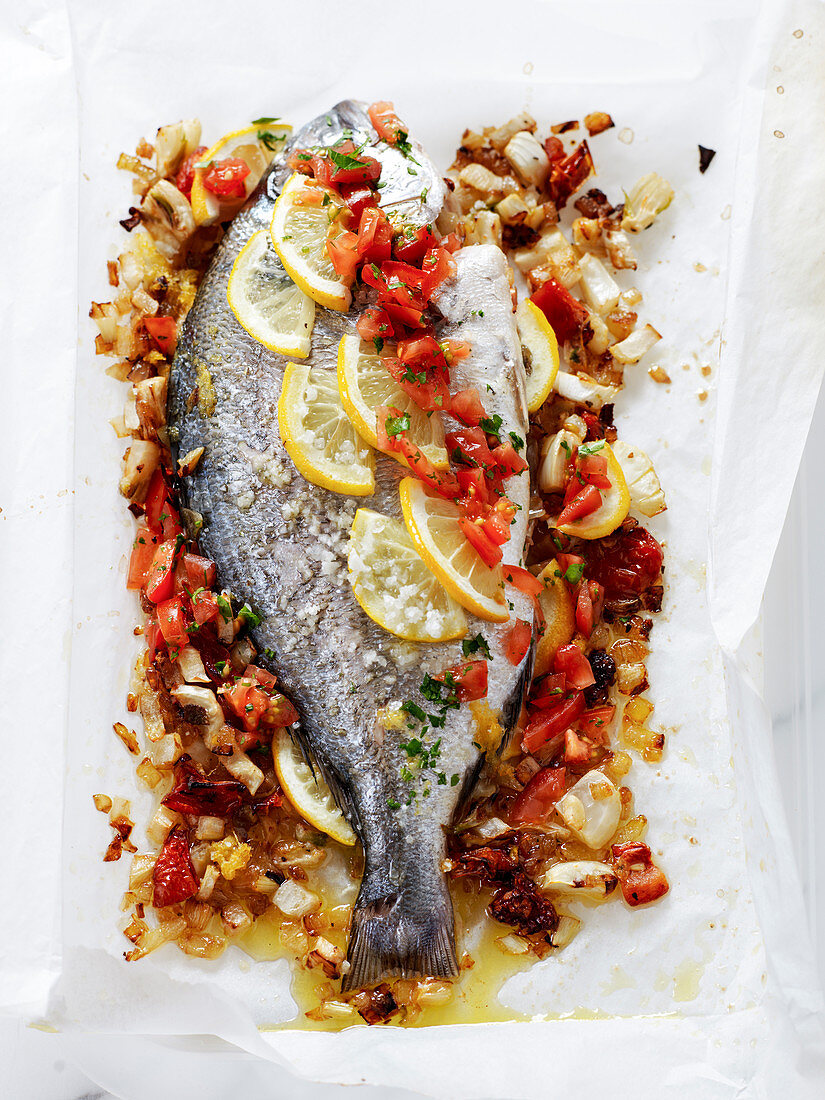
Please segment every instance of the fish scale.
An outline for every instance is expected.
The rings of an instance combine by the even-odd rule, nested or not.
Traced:
[[[462,660],[461,643],[405,643],[375,624],[356,602],[345,572],[349,528],[358,505],[401,519],[398,483],[409,472],[388,456],[376,454],[376,487],[373,497],[346,497],[307,483],[293,466],[278,432],[277,405],[286,359],[258,344],[237,322],[227,303],[226,284],[235,259],[254,231],[268,227],[274,203],[289,174],[285,161],[278,161],[227,231],[181,330],[171,378],[170,421],[173,443],[180,454],[202,445],[205,453],[194,474],[180,482],[184,503],[203,517],[200,549],[216,561],[220,583],[253,606],[262,619],[253,632],[257,646],[275,655],[261,658],[294,702],[301,721],[294,732],[318,766],[364,847],[365,870],[353,917],[345,987],[359,987],[395,974],[449,976],[457,972],[452,909],[443,873],[444,832],[474,784],[484,757],[478,748],[498,720],[505,733],[516,723],[532,664],[532,650],[517,669],[504,656],[508,625],[470,620],[470,634],[483,633],[491,649],[486,719],[466,704],[446,712],[443,728],[427,734],[427,742],[442,737],[437,766],[405,782],[407,756],[399,744],[419,731],[398,708],[408,699],[430,714],[436,709],[421,693],[423,678]],[[503,429],[526,437],[523,367],[503,254],[492,246],[475,246],[456,253],[456,273],[433,297],[442,317],[440,336],[469,341],[472,353],[454,369],[453,389],[476,385],[490,415],[502,415]],[[446,192],[435,167],[417,143],[413,145],[414,162],[376,137],[363,106],[347,100],[296,133],[291,148],[333,143],[349,133],[382,163],[381,202],[403,210],[405,220],[421,226],[435,220]],[[354,331],[357,310],[342,315],[317,306],[309,365],[334,372],[341,335]],[[506,564],[520,564],[529,507],[529,474],[511,477],[507,493],[520,508],[504,551]],[[507,589],[514,615],[532,622],[532,605],[520,592]],[[437,782],[437,771],[460,778],[455,785]],[[330,575],[330,560],[340,567]]]

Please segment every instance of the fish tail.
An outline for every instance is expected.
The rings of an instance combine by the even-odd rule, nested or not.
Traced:
[[[390,977],[451,977],[459,973],[454,940],[454,921],[451,901],[443,878],[438,874],[430,890],[423,894],[420,882],[394,890],[381,889],[381,884],[365,877],[353,914],[348,956],[350,967],[344,977],[342,987],[344,991],[370,985]]]

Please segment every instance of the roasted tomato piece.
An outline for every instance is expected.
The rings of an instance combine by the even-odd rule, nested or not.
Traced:
[[[174,353],[176,345],[177,327],[176,321],[172,317],[162,316],[146,316],[143,321],[144,327],[159,350],[166,355],[170,355]]]
[[[145,592],[148,598],[155,603],[159,603],[171,597],[174,588],[175,572],[174,568],[178,545],[178,539],[162,542],[157,548],[146,574]]]
[[[606,705],[585,710],[579,718],[577,723],[581,732],[593,742],[599,744],[607,744],[609,730],[614,718],[616,709],[615,705]]]
[[[175,787],[162,799],[162,804],[180,813],[221,817],[227,817],[236,808],[241,805],[246,789],[240,782],[233,780],[212,781],[204,777],[190,761],[184,760],[175,767]]]
[[[556,521],[557,526],[569,524],[594,513],[602,505],[602,496],[598,489],[593,485],[588,484],[579,490],[570,501],[565,503],[563,508]],[[571,481],[570,485],[578,485],[578,481]]]
[[[595,677],[589,661],[581,649],[572,642],[559,647],[554,658],[553,667],[555,672],[564,674],[567,683],[573,687],[580,690],[590,686],[595,683]]]
[[[525,936],[542,931],[555,931],[559,923],[559,917],[552,903],[542,896],[533,882],[522,872],[516,871],[513,876],[512,884],[502,886],[495,894],[487,910],[493,918],[513,927]]]
[[[505,650],[508,661],[514,666],[518,666],[522,661],[529,651],[532,640],[532,624],[522,619],[517,619],[515,623],[506,636],[506,646]]]
[[[195,165],[198,164],[203,155],[208,149],[204,146],[200,146],[196,150],[183,160],[177,172],[175,179],[175,185],[180,192],[189,200],[191,199],[191,193],[195,170]]]
[[[127,588],[134,590],[142,588],[146,582],[147,573],[152,563],[158,543],[158,537],[152,534],[146,526],[140,526],[137,531],[130,558],[127,579]]]
[[[534,753],[555,736],[564,732],[581,714],[586,707],[582,691],[576,691],[569,694],[554,708],[540,711],[528,724],[523,735],[522,746],[525,752]]]
[[[564,796],[566,784],[566,769],[562,767],[546,767],[536,773],[516,798],[509,811],[509,820],[513,825],[541,821],[553,810],[556,804]]]
[[[598,581],[604,587],[606,599],[640,595],[655,583],[661,571],[663,559],[663,551],[656,539],[641,526],[632,530],[616,534],[605,539],[593,540],[585,549],[588,576]]]
[[[655,864],[648,846],[640,842],[612,845],[614,866],[625,901],[632,906],[647,904],[658,899],[668,892],[669,886],[666,876]]]
[[[562,284],[551,278],[545,282],[532,294],[530,299],[544,314],[551,326],[560,345],[577,337],[588,318],[588,312],[586,306],[572,295]]]
[[[193,896],[199,888],[199,882],[190,855],[188,831],[180,826],[175,826],[165,840],[154,867],[153,876],[153,905],[158,908],[180,903]]]

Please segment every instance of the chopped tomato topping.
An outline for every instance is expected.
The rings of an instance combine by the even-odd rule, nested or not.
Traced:
[[[535,693],[528,701],[529,706],[543,709],[556,707],[560,705],[565,691],[566,683],[564,675],[560,673],[549,673],[538,678],[533,685]]]
[[[459,391],[452,395],[449,401],[449,411],[453,416],[469,426],[478,426],[481,420],[487,415],[476,388],[472,388]]]
[[[578,720],[578,725],[581,732],[597,744],[607,744],[609,730],[615,716],[616,708],[613,704],[585,710]]]
[[[356,324],[357,330],[362,339],[368,342],[373,342],[377,340],[385,341],[394,335],[394,330],[386,310],[380,308],[368,307],[361,314]]]
[[[581,690],[594,684],[595,678],[590,663],[585,655],[579,647],[572,643],[560,646],[555,655],[553,666],[555,672],[564,674],[568,684],[577,689]]]
[[[375,410],[376,414],[376,430],[378,447],[382,450],[395,450],[405,458],[413,474],[447,499],[454,500],[459,496],[460,487],[456,478],[451,472],[443,472],[436,469],[419,447],[408,439],[405,430],[400,430],[389,436],[387,430],[387,421],[391,418],[399,419],[402,413],[394,407],[377,406]]]
[[[584,304],[572,296],[566,288],[552,278],[545,282],[532,294],[530,299],[544,314],[551,326],[558,341],[562,344],[577,337],[588,318],[588,311]]]
[[[376,193],[368,184],[342,184],[339,189],[341,195],[351,213],[355,224],[359,224],[364,210],[375,205]]]
[[[180,192],[189,200],[191,199],[191,193],[195,172],[195,165],[199,162],[203,155],[208,149],[204,146],[200,146],[192,153],[182,161],[175,178],[175,185]]]
[[[517,566],[511,566],[509,565],[505,567],[504,574],[505,580],[513,585],[526,595],[533,597],[537,596],[544,590],[544,583],[527,570]]]
[[[655,864],[648,846],[639,842],[612,845],[612,853],[615,869],[625,901],[633,907],[649,903],[658,899],[668,892],[669,886],[666,876]]]
[[[555,556],[563,578],[567,580],[567,573],[571,566],[584,566],[584,559],[577,555],[559,552]],[[578,569],[574,568],[571,577],[575,578],[577,572],[580,578],[581,573]],[[570,580],[569,583],[575,583],[575,580]]]
[[[178,539],[162,542],[156,550],[146,575],[145,591],[148,598],[155,603],[159,603],[171,597],[174,587],[175,573],[174,568],[178,545]]]
[[[476,518],[486,513],[491,503],[488,480],[482,470],[478,468],[458,467],[455,474],[461,491],[460,505],[468,518]]]
[[[525,730],[521,746],[525,752],[533,753],[556,735],[560,734],[574,722],[585,709],[584,697],[581,691],[575,691],[562,700],[555,708],[541,711],[538,715],[530,720]]]
[[[358,250],[358,237],[352,233],[345,231],[334,238],[328,238],[326,242],[326,249],[336,274],[345,281],[350,282],[354,280],[359,259]]]
[[[448,278],[455,274],[456,266],[450,252],[439,246],[433,246],[427,250],[422,263],[422,268],[427,276],[427,294],[428,298],[438,286]]]
[[[406,263],[416,265],[421,264],[427,251],[438,243],[429,224],[422,227],[405,226],[395,240],[393,248],[394,254],[397,259]]]
[[[526,656],[529,651],[532,640],[532,624],[526,620],[518,619],[506,636],[506,655],[509,662],[514,666],[518,666]]]
[[[408,130],[395,113],[393,103],[385,101],[379,101],[372,104],[368,109],[369,118],[379,137],[390,144],[395,144],[399,138],[406,139]]]
[[[194,588],[211,588],[216,579],[216,564],[209,559],[193,553],[185,553],[182,558],[188,582]]]
[[[156,861],[153,872],[153,904],[157,909],[182,902],[197,893],[199,882],[190,856],[188,832],[181,826],[175,826],[166,838]]]
[[[140,526],[137,531],[130,558],[127,579],[127,588],[134,590],[142,588],[146,581],[146,576],[154,557],[158,542],[158,537],[152,534],[146,526]]]
[[[220,688],[220,692],[230,710],[241,722],[244,730],[251,732],[258,730],[260,726],[271,727],[291,725],[298,720],[298,715],[291,703],[281,694],[275,691],[272,685],[259,682],[256,676],[244,674],[233,686]]]
[[[219,197],[239,199],[246,196],[245,181],[251,170],[244,160],[234,157],[229,157],[212,163],[204,174],[203,181],[204,188]]]
[[[145,316],[143,320],[144,327],[159,350],[165,355],[171,355],[175,352],[177,331],[176,321],[172,317],[162,316]]]
[[[380,262],[390,259],[392,244],[392,228],[383,211],[374,206],[364,208],[360,218],[357,242],[357,251],[359,259],[374,262]]]
[[[565,504],[556,522],[558,526],[572,523],[589,515],[596,511],[602,505],[602,495],[594,485],[585,485],[569,502]]]
[[[564,755],[564,759],[567,764],[576,765],[587,763],[590,759],[590,746],[583,740],[576,733],[572,728],[567,728],[564,735],[565,739]]]
[[[467,661],[447,669],[442,673],[436,675],[432,678],[456,689],[460,701],[471,701],[486,697],[488,689],[488,666],[485,659]]]
[[[584,483],[594,485],[597,489],[608,490],[612,486],[607,474],[607,459],[603,456],[596,454],[583,454],[579,451],[576,463],[576,470],[578,475]]]
[[[550,196],[558,209],[562,208],[572,194],[580,188],[594,169],[592,158],[587,141],[583,141],[568,157],[559,157],[557,146],[551,146],[554,155],[550,156],[550,151],[545,144],[551,164],[550,175],[546,186]]]
[[[506,478],[514,474],[519,474],[528,468],[527,462],[518,454],[510,441],[504,441],[495,447],[492,452],[493,458],[500,476]]]
[[[547,767],[536,773],[517,797],[511,807],[508,816],[511,825],[541,821],[553,810],[556,804],[564,796],[566,781],[566,769],[562,767]]]
[[[200,626],[206,623],[217,619],[219,612],[219,607],[215,593],[207,590],[203,590],[194,592],[191,599],[193,614],[196,623]]]
[[[459,523],[461,529],[465,536],[488,568],[494,568],[502,559],[503,554],[499,544],[490,537],[478,522],[461,517]]]
[[[510,540],[510,527],[516,510],[508,498],[502,497],[495,504],[483,517],[482,528],[491,540],[500,546]]]
[[[186,628],[186,617],[181,596],[175,596],[159,603],[157,607],[157,614],[158,624],[167,645],[171,648],[179,648],[188,644],[189,634]]]
[[[357,148],[352,140],[344,140],[323,152],[312,157],[312,165],[316,179],[323,183],[336,186],[340,184],[360,184],[377,182],[381,174],[381,165],[377,160]]]

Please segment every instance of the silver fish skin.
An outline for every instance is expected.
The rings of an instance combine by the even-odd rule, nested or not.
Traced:
[[[227,304],[226,285],[233,262],[253,232],[268,226],[275,200],[289,174],[284,162],[276,164],[228,229],[181,330],[170,386],[170,435],[180,455],[202,445],[206,451],[195,472],[179,485],[185,505],[203,516],[200,549],[216,561],[220,583],[254,607],[262,621],[253,633],[263,663],[273,672],[301,715],[293,734],[318,767],[364,847],[365,870],[354,913],[344,986],[351,989],[392,976],[450,976],[457,972],[452,907],[441,866],[445,848],[444,831],[477,780],[490,723],[474,704],[445,710],[443,727],[425,732],[426,744],[441,739],[437,760],[408,779],[410,761],[399,743],[421,734],[421,726],[398,709],[407,700],[439,718],[442,710],[421,694],[422,680],[462,660],[461,643],[419,644],[402,642],[366,617],[354,597],[345,572],[349,529],[358,505],[401,519],[398,484],[407,471],[392,459],[377,453],[374,497],[345,497],[307,483],[294,467],[278,434],[277,405],[286,359],[262,347],[241,328]],[[473,352],[453,370],[454,389],[477,386],[489,415],[501,415],[504,430],[527,436],[524,372],[503,254],[493,246],[475,246],[456,253],[456,275],[440,287],[435,301],[444,318],[439,336],[468,340]],[[382,162],[381,205],[402,201],[405,220],[424,225],[435,219],[446,191],[434,165],[416,143],[412,162],[376,137],[363,105],[346,100],[296,133],[292,148],[334,143],[348,132]],[[507,734],[517,719],[532,666],[532,650],[516,669],[504,655],[509,624],[496,625],[470,618],[469,637],[481,632],[490,646],[488,707]],[[358,310],[343,314],[317,307],[309,366],[334,372],[341,335],[353,331]],[[506,563],[521,563],[529,508],[529,474],[512,477],[505,489],[519,509],[505,553]],[[518,591],[507,589],[513,615],[532,622],[531,602]]]

